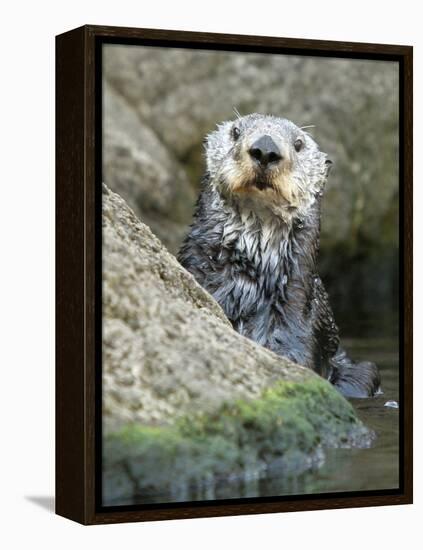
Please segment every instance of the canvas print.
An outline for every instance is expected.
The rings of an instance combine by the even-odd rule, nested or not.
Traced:
[[[133,45],[103,44],[102,49],[102,438],[101,503],[104,507],[351,493],[399,488],[399,415],[401,410],[399,376],[399,63],[392,61]]]

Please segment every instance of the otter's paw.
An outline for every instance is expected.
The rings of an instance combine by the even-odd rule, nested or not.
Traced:
[[[373,362],[365,361],[356,363],[349,359],[343,351],[335,357],[333,363],[333,372],[330,381],[345,397],[356,398],[363,398],[372,397],[381,392],[380,385],[380,375],[377,367]]]

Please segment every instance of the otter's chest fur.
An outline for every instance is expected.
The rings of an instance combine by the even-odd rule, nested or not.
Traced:
[[[203,193],[199,201],[193,224],[179,255],[182,265],[194,275],[197,280],[219,303],[238,332],[279,354],[289,357],[296,362],[320,371],[324,375],[316,331],[313,312],[315,265],[318,246],[318,219],[297,220],[288,225],[281,220],[271,216],[258,216],[252,211],[238,209],[221,203],[218,197]]]

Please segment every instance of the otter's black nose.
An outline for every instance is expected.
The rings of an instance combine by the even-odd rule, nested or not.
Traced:
[[[248,152],[253,159],[263,167],[265,167],[270,164],[275,164],[281,160],[282,156],[280,151],[276,144],[270,136],[264,135],[254,142]]]

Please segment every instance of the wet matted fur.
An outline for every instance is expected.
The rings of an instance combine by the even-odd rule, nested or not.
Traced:
[[[331,162],[307,131],[288,120],[267,115],[252,114],[221,123],[207,138],[205,143],[207,167],[192,224],[178,255],[179,261],[218,302],[238,332],[279,354],[312,369],[329,380],[347,397],[370,397],[379,390],[380,382],[377,366],[370,362],[356,363],[350,359],[340,345],[338,331],[324,286],[317,272],[317,259],[319,248],[321,201]]]

